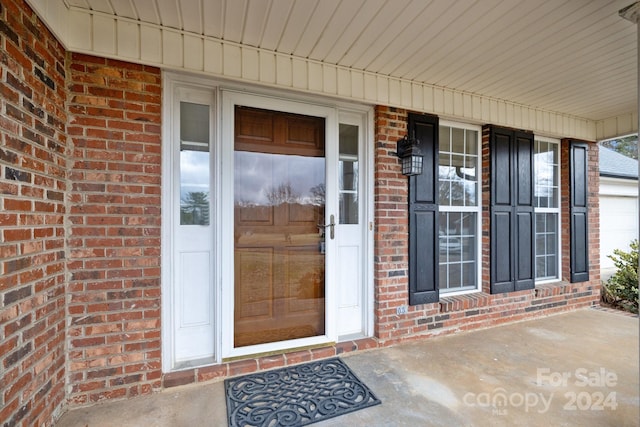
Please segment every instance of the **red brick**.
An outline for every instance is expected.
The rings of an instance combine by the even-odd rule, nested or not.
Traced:
[[[216,365],[200,368],[198,369],[197,374],[197,382],[202,382],[225,377],[228,375],[228,367],[225,363],[220,365]]]
[[[235,376],[248,373],[255,372],[258,368],[256,360],[242,360],[229,363],[228,367],[229,376]]]
[[[167,388],[177,386],[189,384],[195,382],[195,371],[192,369],[188,369],[190,370],[169,373],[165,374],[163,378],[163,386]]]

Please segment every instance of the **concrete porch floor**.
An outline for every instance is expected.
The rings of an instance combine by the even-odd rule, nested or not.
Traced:
[[[434,338],[388,348],[346,354],[342,358],[381,401],[380,405],[314,424],[314,426],[490,426],[640,426],[639,377],[639,318],[605,310],[591,308],[493,328]],[[125,401],[109,402],[68,412],[57,423],[57,427],[148,426],[227,426],[223,381],[167,389],[162,392]]]

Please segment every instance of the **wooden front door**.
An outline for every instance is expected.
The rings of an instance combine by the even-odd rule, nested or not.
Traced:
[[[324,228],[318,226],[327,223],[325,216],[325,118],[315,117],[236,106],[234,133],[234,348],[315,336],[325,334],[325,261]]]

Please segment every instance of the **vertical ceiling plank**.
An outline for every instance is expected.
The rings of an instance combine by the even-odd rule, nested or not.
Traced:
[[[204,71],[218,75],[221,75],[223,72],[223,49],[222,44],[218,41],[207,39],[204,40],[203,52],[204,60],[203,65]]]
[[[94,15],[93,18],[92,38],[93,42],[93,50],[102,53],[112,55],[116,54],[116,30],[115,21],[113,18],[102,15]]]
[[[410,82],[405,80],[402,80],[400,86],[402,105],[413,105],[412,98],[412,91]]]
[[[242,58],[241,47],[231,44],[224,43],[223,48],[223,71],[224,75],[236,78],[241,77],[242,73]]]
[[[91,50],[92,39],[91,28],[92,30],[92,25],[91,17],[84,13],[72,10],[70,10],[68,17],[69,21],[67,27],[70,47],[83,51],[87,51]]]
[[[378,75],[376,78],[376,89],[377,101],[382,104],[389,104],[389,80],[387,77]]]
[[[299,58],[292,58],[291,62],[292,82],[292,87],[300,89],[307,89],[308,85],[308,74],[307,61]]]
[[[204,70],[204,41],[202,37],[185,34],[183,39],[184,41],[184,67],[191,70],[200,71]]]
[[[269,84],[276,84],[276,56],[275,54],[263,51],[260,51],[260,81]]]
[[[377,99],[377,84],[376,75],[369,73],[364,73],[364,97],[366,101],[375,102]]]
[[[321,63],[317,62],[309,62],[309,90],[316,92],[323,92],[323,68]]]
[[[364,98],[364,80],[363,73],[355,70],[350,70],[351,80],[351,97],[359,100]]]
[[[183,35],[179,32],[167,29],[162,31],[162,53],[163,63],[175,67],[182,67],[184,64],[184,48]]]
[[[258,81],[260,77],[260,68],[259,53],[257,50],[250,47],[242,47],[242,78],[253,81]]]
[[[351,86],[351,81],[350,70],[343,68],[337,68],[337,84],[338,82],[337,90],[337,94],[341,96],[350,97],[352,93]]]
[[[146,25],[140,27],[140,58],[144,61],[156,64],[162,63],[162,30],[159,28]]]
[[[411,96],[412,101],[411,103],[413,110],[420,111],[424,109],[424,92],[420,84],[412,83],[411,88],[412,93]]]
[[[323,65],[323,89],[324,93],[333,94],[337,93],[337,74],[336,67],[328,65]]]
[[[133,59],[139,58],[140,52],[140,40],[139,25],[131,21],[119,20],[117,22],[117,55]]]
[[[401,84],[400,80],[396,79],[387,79],[388,83],[388,101],[391,105],[395,106],[399,106],[403,105],[402,95],[401,88]]]
[[[278,55],[276,58],[276,84],[286,87],[291,87],[292,83],[292,67],[291,58],[289,57]]]

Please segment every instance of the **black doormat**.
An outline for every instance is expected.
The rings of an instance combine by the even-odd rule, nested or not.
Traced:
[[[363,382],[359,379],[339,357],[270,371],[251,374],[225,380],[227,410],[229,426],[254,427],[303,426],[376,405],[381,403]]]

